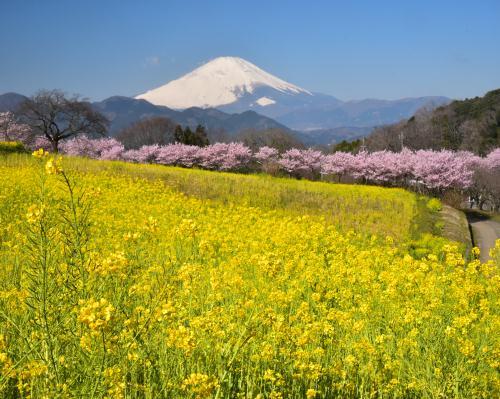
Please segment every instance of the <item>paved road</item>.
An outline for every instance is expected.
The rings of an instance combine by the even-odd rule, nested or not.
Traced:
[[[492,220],[475,218],[476,217],[472,217],[468,219],[472,229],[473,238],[475,246],[479,247],[481,251],[481,255],[480,257],[482,262],[486,262],[489,258],[489,250],[495,246],[495,240],[500,239],[500,223]]]

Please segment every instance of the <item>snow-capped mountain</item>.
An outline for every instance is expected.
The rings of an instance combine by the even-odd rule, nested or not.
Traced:
[[[153,104],[179,110],[192,107],[207,108],[216,108],[228,113],[241,113],[250,110],[274,119],[290,128],[300,130],[327,129],[347,126],[356,127],[370,127],[397,122],[402,119],[411,117],[419,108],[426,107],[431,109],[449,102],[447,97],[423,97],[389,101],[385,100],[364,100],[344,102],[330,95],[312,92],[283,80],[261,69],[250,62],[238,57],[219,57],[205,64],[191,72],[158,88],[150,90],[137,96],[136,99],[143,99]]]
[[[241,58],[235,57],[219,57],[209,62],[189,73],[158,88],[146,92],[136,97],[138,99],[144,99],[156,105],[161,105],[176,109],[183,109],[195,106],[203,108],[214,108],[234,103],[246,96],[252,97],[251,104],[262,107],[273,105],[277,102],[273,95],[287,95],[291,96],[302,95],[312,96],[310,92],[276,77],[266,72],[255,65]],[[261,95],[256,98],[255,93],[262,88],[267,89],[267,95]]]

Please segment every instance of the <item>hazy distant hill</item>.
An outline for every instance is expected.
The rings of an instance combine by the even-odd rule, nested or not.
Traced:
[[[95,108],[105,114],[111,121],[110,134],[114,135],[120,130],[144,118],[164,116],[184,126],[194,127],[199,124],[203,125],[210,131],[224,132],[231,136],[245,130],[267,131],[273,129],[282,129],[288,132],[294,130],[307,145],[325,145],[366,135],[376,126],[394,123],[410,117],[421,108],[432,109],[451,101],[445,97],[425,97],[390,100],[369,99],[344,102],[331,95],[312,92],[274,76],[248,61],[238,57],[218,57],[179,78],[141,94],[134,98],[115,96],[92,104]],[[0,110],[14,110],[25,97],[15,93],[8,93],[0,96]]]
[[[5,112],[9,111],[13,112],[18,108],[21,103],[27,99],[28,98],[24,96],[16,93],[6,93],[0,95],[0,112]]]
[[[445,97],[431,97],[410,98],[397,100],[386,100],[370,99],[344,102],[334,105],[318,107],[307,107],[275,118],[280,122],[297,130],[310,129],[322,129],[343,127],[347,126],[362,127],[373,127],[396,122],[410,117],[421,108],[433,109],[441,105],[448,104],[451,100]]]
[[[322,146],[338,143],[344,140],[351,141],[368,135],[374,129],[370,127],[339,127],[335,128],[314,130],[296,133],[296,137],[302,141],[307,146],[324,145]]]

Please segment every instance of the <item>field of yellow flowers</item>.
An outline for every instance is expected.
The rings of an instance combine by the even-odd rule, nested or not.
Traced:
[[[418,197],[404,190],[318,183],[143,165],[56,158],[37,151],[34,157],[14,155],[0,157],[0,398],[499,398],[500,380],[499,245],[491,262],[465,261],[458,246],[441,238],[427,239],[432,245],[415,245],[415,222],[425,216]]]

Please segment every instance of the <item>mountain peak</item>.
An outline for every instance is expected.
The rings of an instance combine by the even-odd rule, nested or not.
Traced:
[[[280,93],[292,95],[299,94],[311,94],[306,90],[276,77],[266,72],[250,62],[241,58],[225,56],[216,58],[201,66],[189,73],[158,88],[146,92],[136,97],[138,99],[144,99],[156,105],[164,105],[171,108],[182,109],[194,106],[205,108],[216,107],[233,103],[246,94],[251,94],[258,88],[270,88]]]

